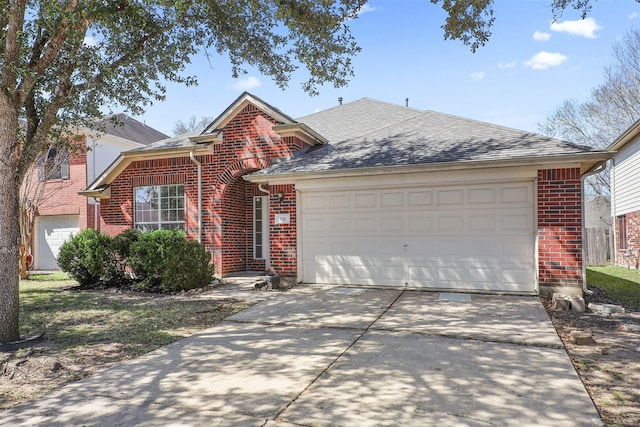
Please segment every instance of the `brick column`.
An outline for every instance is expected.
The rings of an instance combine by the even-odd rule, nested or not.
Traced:
[[[545,296],[558,292],[571,295],[582,295],[582,248],[581,189],[580,168],[575,168],[538,170],[538,261],[540,293]]]

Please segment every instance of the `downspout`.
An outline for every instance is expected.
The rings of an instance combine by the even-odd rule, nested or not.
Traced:
[[[270,191],[263,188],[263,186],[266,184],[260,184],[259,186],[258,184],[258,189],[262,192],[268,194],[266,195],[270,195]]]
[[[190,153],[190,158],[192,162],[196,164],[197,168],[198,197],[198,232],[197,239],[198,243],[202,243],[202,164],[196,159],[194,153],[194,149]]]
[[[617,234],[616,230],[617,222],[617,215],[615,195],[616,195],[615,186],[615,158],[612,158],[611,173],[611,180],[610,178],[611,186],[610,190],[611,196],[610,202],[611,204],[612,226],[611,229],[613,237],[612,245],[610,243],[610,253],[611,261],[613,266],[617,266],[617,257],[618,253],[617,244]]]
[[[91,183],[96,179],[96,141],[93,137],[91,138],[92,142],[92,170]],[[99,198],[94,198],[94,228],[97,231],[99,231],[99,225],[98,221],[99,219],[98,214]]]
[[[96,197],[94,197],[94,224],[94,228],[96,231],[100,231],[98,210],[100,205],[100,199]]]
[[[586,256],[584,243],[586,239],[585,218],[585,184],[586,178],[592,175],[602,172],[606,167],[606,161],[598,165],[596,168],[595,168],[581,176],[581,217],[582,259],[582,288],[583,292],[590,295],[594,292],[587,289],[586,274]]]

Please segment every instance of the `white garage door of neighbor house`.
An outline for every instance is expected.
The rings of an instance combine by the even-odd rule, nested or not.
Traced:
[[[60,248],[65,241],[69,240],[71,236],[76,234],[80,231],[78,215],[57,215],[55,216],[40,216],[36,217],[34,232],[35,230],[34,267],[35,270],[58,270],[59,268],[56,261]]]
[[[310,283],[355,284],[465,290],[532,292],[536,291],[534,200],[533,181],[522,182],[410,188],[366,189],[325,192],[315,191],[301,192],[302,254],[303,281]]]

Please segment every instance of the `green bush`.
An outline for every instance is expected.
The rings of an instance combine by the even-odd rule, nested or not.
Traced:
[[[133,280],[131,276],[128,272],[127,262],[130,255],[131,245],[138,240],[142,232],[137,229],[128,229],[112,238],[109,253],[109,261],[103,276],[103,280],[106,285],[114,287],[127,287],[131,286]]]
[[[59,267],[82,286],[88,288],[101,286],[104,282],[105,274],[110,263],[110,258],[111,238],[107,235],[99,232],[93,229],[87,229],[80,232],[62,245],[57,260]]]
[[[172,243],[170,251],[166,253],[166,257],[163,269],[161,275],[161,289],[166,292],[186,290],[205,286],[213,280],[212,269],[209,263],[211,256],[199,242],[187,240],[180,240]]]
[[[177,229],[172,230],[155,230],[148,232],[142,233],[137,240],[131,244],[128,264],[131,268],[136,282],[135,286],[139,289],[150,291],[157,291],[161,290],[161,282],[168,254],[176,243],[185,240],[185,233]]]
[[[79,233],[61,247],[58,264],[70,277],[79,282],[81,286],[86,288],[102,286],[119,287],[128,287],[155,292],[172,292],[191,289],[204,286],[212,280],[212,268],[209,264],[210,255],[199,242],[187,240],[185,233],[179,230],[159,230],[143,233],[134,229],[128,230],[113,238],[92,229],[87,229]]]

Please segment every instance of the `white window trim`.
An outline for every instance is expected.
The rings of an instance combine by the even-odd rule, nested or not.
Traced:
[[[134,228],[138,228],[142,229],[145,225],[153,225],[158,227],[154,229],[169,229],[174,228],[172,225],[178,228],[185,230],[186,224],[185,216],[186,202],[184,190],[184,184],[169,184],[165,185],[137,186],[133,188],[133,198],[134,204],[133,208],[134,218]],[[136,207],[136,190],[140,188],[146,188],[149,187],[155,187],[159,193],[161,187],[182,187],[183,209],[183,221],[162,221],[161,207],[158,207],[158,220],[154,222],[141,222],[136,219],[137,214]],[[160,195],[158,192],[157,196],[160,201]]]

